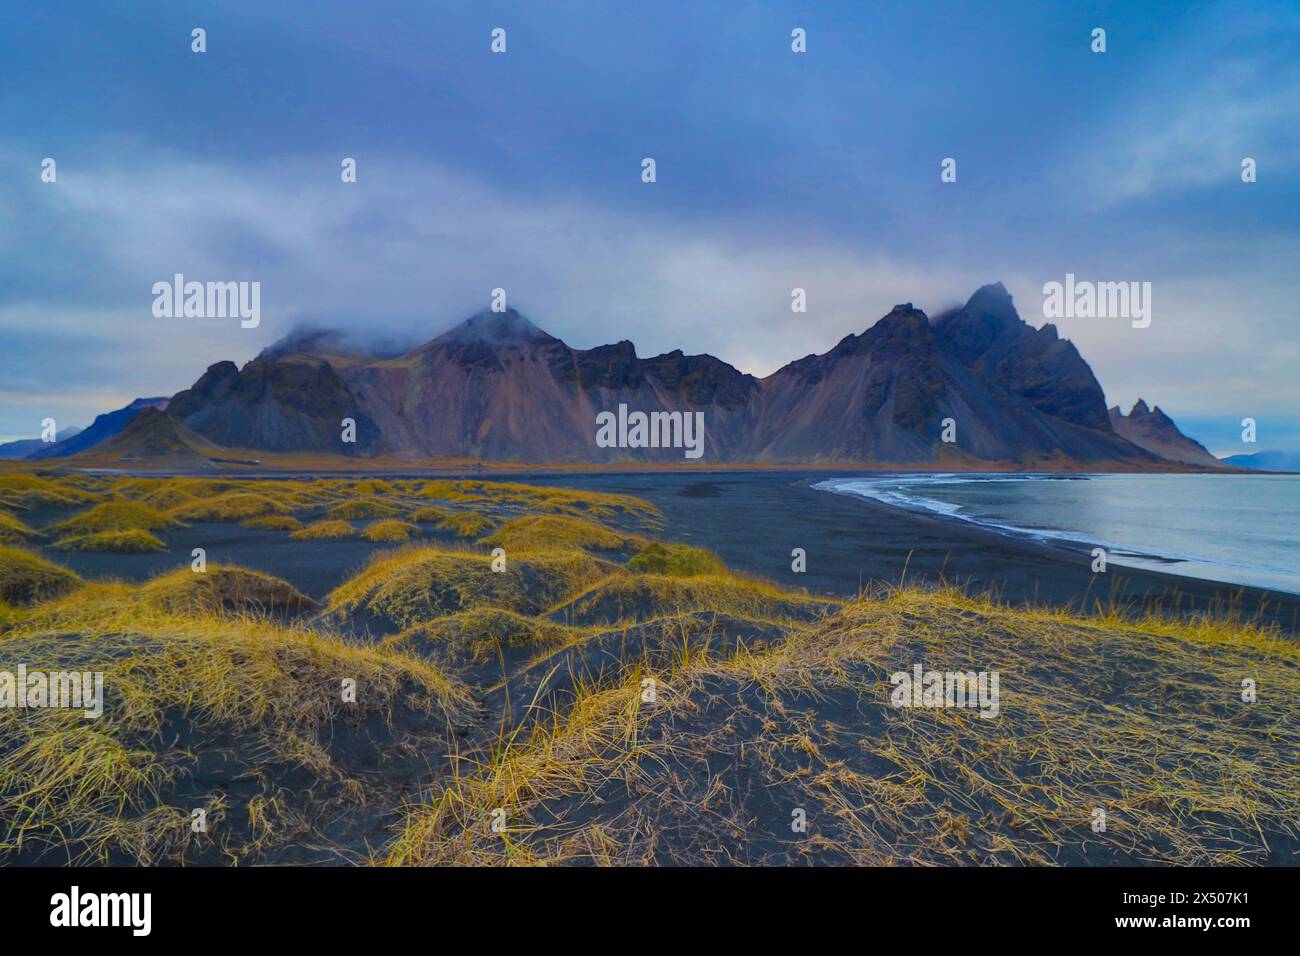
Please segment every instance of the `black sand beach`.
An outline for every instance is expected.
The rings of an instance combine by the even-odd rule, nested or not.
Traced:
[[[1091,610],[1099,600],[1138,610],[1157,605],[1166,610],[1234,610],[1245,619],[1261,618],[1292,634],[1300,633],[1300,595],[1272,592],[1111,564],[1106,574],[1092,574],[1090,555],[978,528],[966,522],[911,512],[870,501],[815,489],[811,485],[833,476],[826,474],[719,473],[715,475],[572,475],[515,479],[636,495],[654,502],[665,514],[665,535],[715,550],[729,566],[815,592],[847,597],[870,583],[927,582],[942,578],[975,592],[993,591],[1008,601]],[[798,546],[807,552],[807,571],[801,575],[791,572],[791,551]]]
[[[1112,604],[1138,611],[1154,606],[1166,611],[1232,611],[1244,619],[1273,623],[1289,634],[1300,633],[1300,595],[1273,592],[1112,564],[1105,574],[1092,574],[1087,552],[1046,545],[938,516],[930,516],[812,488],[812,484],[834,476],[827,473],[579,473],[510,475],[507,480],[635,495],[653,502],[664,514],[663,536],[714,550],[730,567],[818,594],[850,596],[875,583],[948,581],[974,593],[993,592],[1008,601],[1087,610]],[[386,546],[355,539],[314,542],[306,548],[278,533],[225,524],[198,524],[164,534],[169,552],[137,555],[65,554],[58,559],[80,574],[139,581],[173,567],[195,547],[205,547],[208,561],[234,563],[281,576],[312,597],[321,598]],[[791,570],[793,548],[805,549],[807,570],[799,575]],[[451,536],[428,530],[434,538]]]
[[[1293,631],[1296,602],[1151,572],[1091,575],[1088,553],[1071,553],[813,488],[821,473],[512,475],[510,481],[275,475],[281,480],[11,475],[5,486],[20,515],[5,526],[21,543],[0,547],[0,644],[32,674],[75,667],[104,677],[103,721],[92,725],[58,709],[0,714],[11,747],[2,755],[8,862],[45,863],[499,865],[507,864],[984,865],[1287,864],[1297,859],[1294,701],[1300,696],[1293,641],[1228,621],[1042,613],[997,603],[1169,610],[1258,610]],[[923,670],[964,682],[951,701],[896,697],[901,677]],[[88,538],[95,545],[142,542],[157,553],[108,554],[67,548]],[[191,549],[206,550],[205,574],[190,573]],[[190,822],[195,806],[215,825],[197,834]],[[791,550],[806,550],[807,573],[792,572]],[[1116,822],[1111,831],[1092,828],[1098,807]],[[77,769],[91,763],[100,774],[89,788]],[[500,808],[508,830],[487,825]]]

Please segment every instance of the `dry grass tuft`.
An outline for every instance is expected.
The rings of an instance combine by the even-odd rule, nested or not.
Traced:
[[[659,510],[650,502],[631,496],[601,492],[504,482],[439,480],[425,483],[420,493],[423,498],[463,502],[481,502],[539,513],[598,518],[626,517],[649,523],[661,517]]]
[[[636,535],[624,534],[599,523],[579,518],[560,515],[527,515],[507,521],[493,535],[480,542],[487,547],[501,547],[513,550],[566,547],[610,551],[618,551],[643,546],[644,539]]]
[[[571,710],[474,756],[423,805],[412,808],[384,863],[648,863],[1040,865],[1129,864],[1224,865],[1295,863],[1300,856],[1300,724],[1292,718],[1300,684],[1300,648],[1274,633],[1224,621],[1084,616],[1006,606],[943,589],[879,592],[812,626],[790,627],[787,640],[721,657],[685,658],[656,673],[657,696],[646,702],[641,675],[633,673],[611,686],[587,688]],[[916,665],[943,672],[1000,672],[998,716],[984,719],[976,707],[894,707],[892,675]],[[1246,677],[1271,690],[1252,704],[1240,699]],[[494,809],[504,810],[508,828],[498,835],[485,824]],[[791,830],[792,808],[806,812],[807,833]],[[1098,807],[1108,815],[1104,832],[1091,829]]]
[[[476,538],[493,527],[493,521],[479,514],[465,511],[460,511],[452,513],[438,521],[435,525],[440,529],[453,531],[458,537],[469,538]]]
[[[312,523],[290,534],[291,540],[314,540],[350,537],[356,533],[354,527],[346,521],[326,519]]]
[[[839,608],[840,600],[786,591],[763,581],[725,572],[684,577],[652,574],[626,575],[609,578],[554,611],[568,623],[585,625],[643,620],[662,615],[688,614],[699,611],[712,611],[761,620],[790,623],[813,620]]]
[[[187,522],[236,523],[247,519],[278,514],[286,514],[291,509],[287,504],[267,494],[243,491],[228,491],[211,497],[200,498],[189,504],[184,504],[170,512],[173,517]]]
[[[159,538],[147,531],[138,529],[103,531],[61,539],[52,546],[55,550],[67,552],[100,552],[133,554],[166,551],[166,546]]]
[[[104,673],[105,709],[102,718],[88,721],[77,711],[54,709],[0,711],[0,851],[68,862],[178,862],[195,853],[208,862],[255,860],[274,848],[312,837],[344,812],[363,812],[372,789],[333,740],[342,727],[376,720],[381,728],[400,711],[433,728],[468,706],[466,690],[429,663],[409,660],[380,649],[351,646],[310,630],[248,618],[177,616],[135,603],[133,610],[109,614],[104,625],[92,617],[54,630],[31,624],[11,630],[3,639],[8,653],[31,668],[58,669],[75,659],[77,668]],[[192,776],[204,766],[224,766],[225,790],[196,785]],[[191,810],[197,806],[209,811],[209,834],[191,833]],[[345,703],[339,688],[344,677],[357,681],[356,704]],[[305,794],[285,789],[303,774],[316,782]],[[130,613],[131,628],[117,627]]]
[[[636,572],[683,577],[721,574],[727,572],[724,563],[713,553],[705,549],[683,544],[652,541],[628,561],[628,569]]]
[[[265,615],[281,612],[296,613],[314,608],[316,603],[281,578],[239,567],[210,565],[201,574],[185,568],[153,579],[140,586],[141,598],[150,604],[170,612],[212,614],[244,613]]]
[[[39,536],[39,532],[30,528],[15,516],[5,511],[0,511],[0,543],[21,543]]]
[[[33,553],[14,547],[0,545],[0,601],[16,604],[25,604],[47,600],[67,593],[80,585],[82,581],[76,574]]]
[[[326,513],[326,518],[350,521],[375,518],[392,518],[402,514],[402,509],[396,505],[379,498],[370,498],[354,499],[342,502],[328,509]]]
[[[436,523],[456,513],[453,509],[438,505],[425,505],[414,510],[410,516],[412,521],[427,523]]]
[[[141,503],[124,499],[117,499],[98,503],[88,510],[49,527],[47,532],[71,535],[87,535],[103,531],[121,531],[136,530],[148,532],[176,527],[177,521],[157,510]]]
[[[385,646],[404,653],[425,656],[430,649],[446,647],[454,652],[463,652],[477,661],[499,656],[506,648],[517,647],[542,649],[570,644],[582,637],[576,630],[547,620],[493,607],[476,607],[411,626],[384,641]]]
[[[480,552],[436,547],[410,547],[375,556],[362,571],[331,593],[328,600],[329,611],[345,615],[365,611],[402,628],[470,608],[489,606],[535,615],[611,574],[617,567],[577,551],[541,552],[510,555],[504,572],[493,572],[491,556]]]
[[[0,473],[0,504],[23,510],[31,508],[55,506],[70,507],[95,501],[95,496],[77,485],[73,480],[66,478],[56,480],[22,472]]]
[[[375,522],[366,527],[362,535],[367,541],[399,543],[407,541],[413,536],[421,534],[421,530],[417,525],[404,521],[392,519],[388,519]]]

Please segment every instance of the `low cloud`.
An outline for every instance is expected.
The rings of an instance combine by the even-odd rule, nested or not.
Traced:
[[[492,288],[506,288],[510,304],[577,348],[630,338],[643,356],[673,349],[708,352],[758,376],[868,327],[898,302],[910,301],[934,315],[988,281],[1006,281],[1026,321],[1043,324],[1041,284],[1062,275],[921,261],[891,254],[885,237],[862,243],[790,233],[777,223],[692,222],[615,212],[582,202],[522,198],[431,166],[360,158],[357,184],[341,183],[337,157],[314,156],[236,167],[163,159],[150,166],[86,168],[62,172],[59,182],[10,197],[15,217],[48,217],[49,245],[6,245],[0,285],[22,293],[0,302],[0,329],[7,346],[0,360],[0,433],[30,434],[32,410],[48,405],[74,425],[141,395],[170,394],[192,383],[208,364],[227,358],[242,363],[299,324],[315,324],[383,338],[425,341],[487,304]],[[1287,248],[1251,265],[1237,277],[1117,275],[1154,281],[1156,318],[1148,331],[1099,320],[1059,324],[1091,363],[1111,400],[1125,404],[1140,395],[1176,414],[1230,412],[1250,402],[1280,405],[1296,397],[1295,350],[1275,340],[1295,317],[1286,289]],[[262,324],[249,331],[232,319],[155,319],[150,288],[179,272],[194,280],[250,280],[262,283]],[[806,289],[808,313],[791,312],[791,289]],[[1011,258],[990,250],[989,262]],[[52,255],[64,268],[47,268]]]
[[[50,273],[35,285],[25,263],[51,249],[13,250],[2,271],[28,278],[23,299],[0,302],[0,327],[10,345],[0,365],[23,394],[69,393],[68,382],[90,383],[96,404],[108,393],[116,401],[185,388],[208,364],[223,359],[245,361],[296,326],[314,324],[383,337],[426,340],[486,305],[496,286],[539,325],[579,348],[630,338],[644,355],[679,348],[712,353],[759,375],[869,326],[899,300],[946,302],[966,295],[987,277],[935,270],[828,243],[785,246],[779,236],[740,235],[723,224],[689,226],[616,214],[583,204],[525,200],[428,166],[361,161],[358,184],[339,182],[336,159],[318,157],[236,169],[182,161],[145,168],[83,169],[44,189],[61,191],[47,210],[61,225],[53,231],[99,250],[95,269]],[[262,324],[252,331],[229,319],[154,318],[151,285],[177,273],[194,280],[248,280],[262,283]],[[791,312],[791,289],[806,289],[808,313]],[[88,401],[80,406],[82,419],[105,408]],[[39,192],[20,199],[28,205],[47,201]],[[10,407],[0,430],[15,429]]]

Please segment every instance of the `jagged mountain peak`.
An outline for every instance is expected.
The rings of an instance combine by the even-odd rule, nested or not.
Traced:
[[[434,344],[483,345],[493,348],[506,348],[549,343],[559,341],[535,325],[515,309],[511,308],[501,312],[486,310],[477,313],[434,340]]]
[[[257,357],[256,361],[271,361],[293,356],[306,356],[314,358],[357,359],[373,358],[384,359],[397,357],[420,343],[409,336],[330,328],[310,323],[305,323],[296,326],[280,339],[263,350]]]
[[[582,350],[577,350],[582,354],[590,356],[617,356],[630,359],[637,359],[637,355],[634,343],[625,338],[614,343],[596,346],[590,349]]]
[[[273,359],[295,354],[310,354],[333,353],[352,350],[345,344],[345,336],[339,331],[311,325],[302,325],[294,328],[259,354],[258,359]]]
[[[1117,405],[1110,408],[1108,414],[1111,425],[1116,433],[1153,454],[1166,459],[1194,465],[1215,466],[1220,463],[1202,445],[1182,433],[1171,418],[1158,407],[1151,408],[1140,397],[1134,404],[1126,417]]]
[[[964,344],[963,352],[985,348],[993,341],[1006,335],[1020,333],[1030,328],[1018,314],[1012,296],[1000,281],[980,287],[961,308],[951,310],[937,317],[934,324],[949,339]]]
[[[994,314],[1005,314],[1018,319],[1019,317],[1015,312],[1013,297],[1000,280],[982,286],[973,293],[967,302],[965,308]]]
[[[823,355],[809,355],[789,363],[786,367],[797,367],[824,361],[833,362],[842,357],[876,349],[883,345],[915,343],[929,336],[929,320],[924,312],[915,308],[911,302],[894,305],[891,311],[860,333],[851,333],[843,337],[833,348]]]
[[[887,329],[891,327],[904,327],[911,330],[927,330],[930,326],[930,319],[924,311],[915,307],[909,302],[895,305],[890,311],[863,334],[869,335],[879,329]]]

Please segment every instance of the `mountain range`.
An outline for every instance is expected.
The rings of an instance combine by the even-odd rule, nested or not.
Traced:
[[[1257,453],[1228,456],[1220,460],[1223,464],[1251,470],[1300,472],[1300,453],[1278,450],[1269,450]]]
[[[29,457],[36,459],[71,456],[90,449],[121,432],[138,413],[146,408],[165,409],[169,403],[166,397],[139,398],[122,408],[98,415],[90,426],[52,444],[43,447]]]
[[[681,461],[680,448],[600,446],[595,442],[597,414],[618,411],[704,413],[704,462],[935,467],[1132,469],[1221,465],[1161,412],[1140,401],[1127,417],[1107,408],[1102,389],[1082,355],[1049,324],[1035,330],[1021,319],[1000,282],[980,288],[963,307],[932,317],[908,304],[899,305],[865,331],[847,336],[826,353],[806,355],[760,380],[710,355],[686,355],[679,351],[642,359],[629,341],[576,350],[512,310],[479,313],[423,345],[411,349],[371,348],[330,329],[298,329],[241,367],[227,360],[210,366],[191,387],[167,399],[140,400],[110,434],[76,436],[74,449],[131,458],[188,454],[203,457],[228,449],[406,459],[446,458],[537,463]],[[354,441],[344,441],[344,419],[351,422]]]
[[[1161,458],[1190,465],[1213,467],[1220,467],[1224,464],[1199,443],[1181,433],[1172,420],[1157,406],[1152,410],[1143,399],[1138,399],[1126,417],[1117,406],[1110,408],[1108,413],[1110,424],[1116,433]]]
[[[57,430],[54,443],[47,443],[40,438],[18,439],[0,444],[0,460],[23,460],[31,457],[55,443],[61,443],[79,434],[83,430],[74,426]]]

